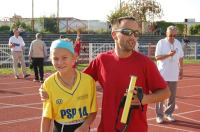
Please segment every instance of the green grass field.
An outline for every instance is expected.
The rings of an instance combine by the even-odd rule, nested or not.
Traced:
[[[8,75],[13,74],[13,72],[12,68],[0,68],[0,75]],[[55,72],[55,68],[54,70],[53,66],[44,66],[44,72],[47,73],[51,73]],[[83,70],[88,64],[79,64],[77,68],[79,70]],[[29,73],[33,73],[33,70],[32,70],[27,67],[27,72]],[[20,73],[21,71],[20,67],[19,69],[18,69]]]
[[[12,68],[0,68],[0,75],[8,75],[13,74],[13,72]],[[44,66],[44,70],[46,74],[47,72],[50,73],[55,72],[55,68],[54,70],[53,66]],[[185,65],[190,64],[200,64],[200,60],[184,60],[184,64],[187,64]],[[79,64],[77,68],[77,69],[81,71],[82,70],[89,64]],[[28,73],[33,73],[33,71],[28,68],[26,69],[28,69]],[[21,71],[21,69],[18,70]]]

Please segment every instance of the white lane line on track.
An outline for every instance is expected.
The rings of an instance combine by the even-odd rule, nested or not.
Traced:
[[[200,94],[196,94],[198,95],[185,96],[182,96],[187,98],[192,97],[200,97]]]
[[[21,107],[26,108],[37,109],[41,110],[43,108],[33,107],[26,105],[22,105],[10,104],[4,103],[0,103],[0,104],[7,105],[9,105],[11,107]],[[5,107],[7,106],[3,106]],[[1,108],[0,107],[0,109],[1,109]]]
[[[28,118],[13,120],[6,121],[2,121],[1,120],[0,125],[5,125],[13,123],[23,122],[32,120],[41,119],[41,117],[31,117],[33,118]],[[92,130],[93,132],[97,130],[97,128],[92,128]],[[96,118],[101,118],[101,116],[99,115],[97,115]]]
[[[10,88],[6,88],[0,89],[1,90],[8,90],[21,89],[26,89],[27,88],[28,89],[35,88],[35,87],[39,89],[41,87],[39,86],[31,86],[25,87],[21,86],[19,87],[12,88],[8,87]]]
[[[194,81],[192,80],[198,80],[196,81],[200,80],[200,78],[187,78],[185,77],[184,79],[177,81],[179,82],[192,81],[190,80]]]
[[[200,110],[200,109],[196,110],[190,111],[179,113],[173,115],[178,115],[189,114],[195,112],[199,112]]]
[[[190,85],[188,86],[178,86],[178,89],[187,88],[195,87],[199,87],[200,85]]]
[[[180,101],[177,100],[175,101],[186,105],[197,107],[200,107],[199,105],[196,105],[187,103]],[[200,95],[194,95],[192,96],[183,96],[183,99],[185,97],[189,98],[190,97],[194,97],[198,96],[196,97],[200,96]],[[155,107],[148,106],[149,109],[155,110]],[[175,106],[178,108],[178,105]]]
[[[18,105],[14,104],[2,103],[0,103],[0,104],[5,105],[7,106],[0,107],[0,109],[5,109],[17,107],[21,107],[30,108],[37,109],[41,109],[43,108],[33,107],[28,107],[32,105],[38,105],[43,103],[41,102],[39,103],[35,103],[21,104],[16,104]]]
[[[155,107],[148,106],[148,110],[149,109],[155,110]],[[178,109],[178,105],[175,105],[175,109]]]
[[[187,130],[178,128],[172,127],[161,125],[151,124],[149,123],[148,125],[159,127],[163,128],[170,129],[178,130],[184,132],[197,132],[195,131]],[[169,129],[169,131],[170,131],[170,130]]]
[[[199,72],[199,70],[193,70],[191,71],[190,69],[189,71],[185,71],[184,74],[185,76],[190,75],[191,76],[195,76],[199,75],[200,70]]]
[[[8,80],[8,82],[1,82],[0,85],[4,85],[2,84],[6,85],[9,84],[7,85],[14,84],[23,84],[23,83],[27,84],[27,81],[23,81],[17,82]],[[33,82],[32,81],[32,83],[33,83]]]
[[[200,124],[200,121],[193,119],[185,117],[180,115],[175,115],[178,117],[184,118],[185,119],[190,120],[194,122],[199,122]]]
[[[150,109],[155,110],[155,108],[150,106],[147,107]]]
[[[20,97],[27,96],[38,95],[39,97],[39,92],[36,93],[26,94],[11,96],[4,96],[0,97],[0,99],[7,98],[9,98]]]
[[[189,111],[175,114],[172,114],[176,116],[177,115],[182,115],[191,113],[195,112],[199,112],[200,110],[200,109],[197,110]],[[156,117],[152,118],[146,119],[149,121],[156,119]]]
[[[192,75],[195,74],[193,75],[198,75],[199,71],[200,73],[199,66],[198,68],[194,68],[191,70],[192,69],[187,69],[186,71],[186,68],[184,73],[187,75],[188,74]],[[192,73],[193,74],[191,74],[191,73]]]
[[[180,103],[191,106],[198,107],[200,108],[200,106],[198,105],[191,104],[180,101],[176,100],[176,102]]]
[[[5,125],[13,123],[22,122],[31,121],[32,120],[41,119],[41,116],[37,117],[27,118],[14,120],[5,121],[1,121],[0,124],[1,125]]]

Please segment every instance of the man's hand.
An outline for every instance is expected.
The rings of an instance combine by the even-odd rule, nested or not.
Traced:
[[[42,85],[39,89],[39,94],[42,101],[44,101],[48,99],[49,99],[49,97],[46,91],[43,90]]]
[[[167,54],[170,56],[174,56],[176,53],[176,51],[174,50],[171,51]]]
[[[133,92],[133,97],[131,103],[131,105],[140,105],[140,102],[137,96],[137,90],[133,89],[135,90],[131,90],[130,92]],[[127,90],[125,95],[126,96],[128,91]]]

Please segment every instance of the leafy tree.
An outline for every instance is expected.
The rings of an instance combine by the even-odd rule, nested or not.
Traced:
[[[196,24],[198,25],[192,25],[189,30],[190,30],[191,35],[195,35],[200,34],[200,25]]]
[[[111,22],[115,19],[119,17],[126,16],[134,16],[138,21],[143,22],[149,21],[153,21],[155,17],[160,17],[162,16],[162,12],[161,5],[155,0],[131,0],[128,2],[123,2],[121,3],[121,7],[114,10],[111,14],[107,16],[108,21]]]
[[[0,29],[0,31],[9,31],[10,29],[10,27],[6,25],[5,26],[1,26]]]
[[[156,23],[156,27],[160,29],[161,29],[161,34],[163,34],[164,35],[167,29],[167,27],[173,25],[177,27],[178,33],[179,34],[183,34],[184,32],[184,27],[185,29],[184,24],[176,24],[171,22],[159,21],[157,22]]]
[[[178,34],[185,34],[185,25],[183,24],[176,24],[176,26],[178,30]]]
[[[121,3],[121,7],[116,9],[113,11],[112,11],[110,15],[107,15],[108,22],[111,22],[116,19],[120,17],[127,16],[133,16],[132,11],[132,6],[130,4],[123,2]]]
[[[150,21],[154,21],[155,16],[156,17],[160,18],[163,15],[160,3],[156,2],[156,0],[131,0],[133,3],[133,11],[132,13],[136,16],[137,16],[140,21],[145,21],[143,22]]]
[[[16,20],[12,25],[10,28],[11,31],[13,28],[17,28],[21,27],[22,28],[26,31],[31,31],[31,29],[30,25],[28,25],[24,22],[19,21],[21,20]]]
[[[54,17],[50,17],[48,18],[44,18],[44,28],[45,32],[47,32],[56,33],[57,31],[57,19]]]
[[[174,25],[174,23],[162,21],[158,21],[157,23],[156,21],[156,28],[159,29],[160,29],[160,34],[164,35],[168,26],[173,25]]]

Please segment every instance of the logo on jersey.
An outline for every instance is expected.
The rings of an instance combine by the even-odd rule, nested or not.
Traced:
[[[88,98],[88,94],[83,94],[85,95],[78,96],[77,99],[79,100],[83,100]]]
[[[62,109],[60,111],[61,118],[65,119],[63,118],[67,117],[68,119],[72,119],[76,116],[78,116],[80,118],[88,116],[88,112],[86,106],[82,106],[84,107],[80,107],[76,109],[76,108]]]
[[[63,102],[63,100],[61,99],[57,99],[56,102],[56,104],[62,104]]]

